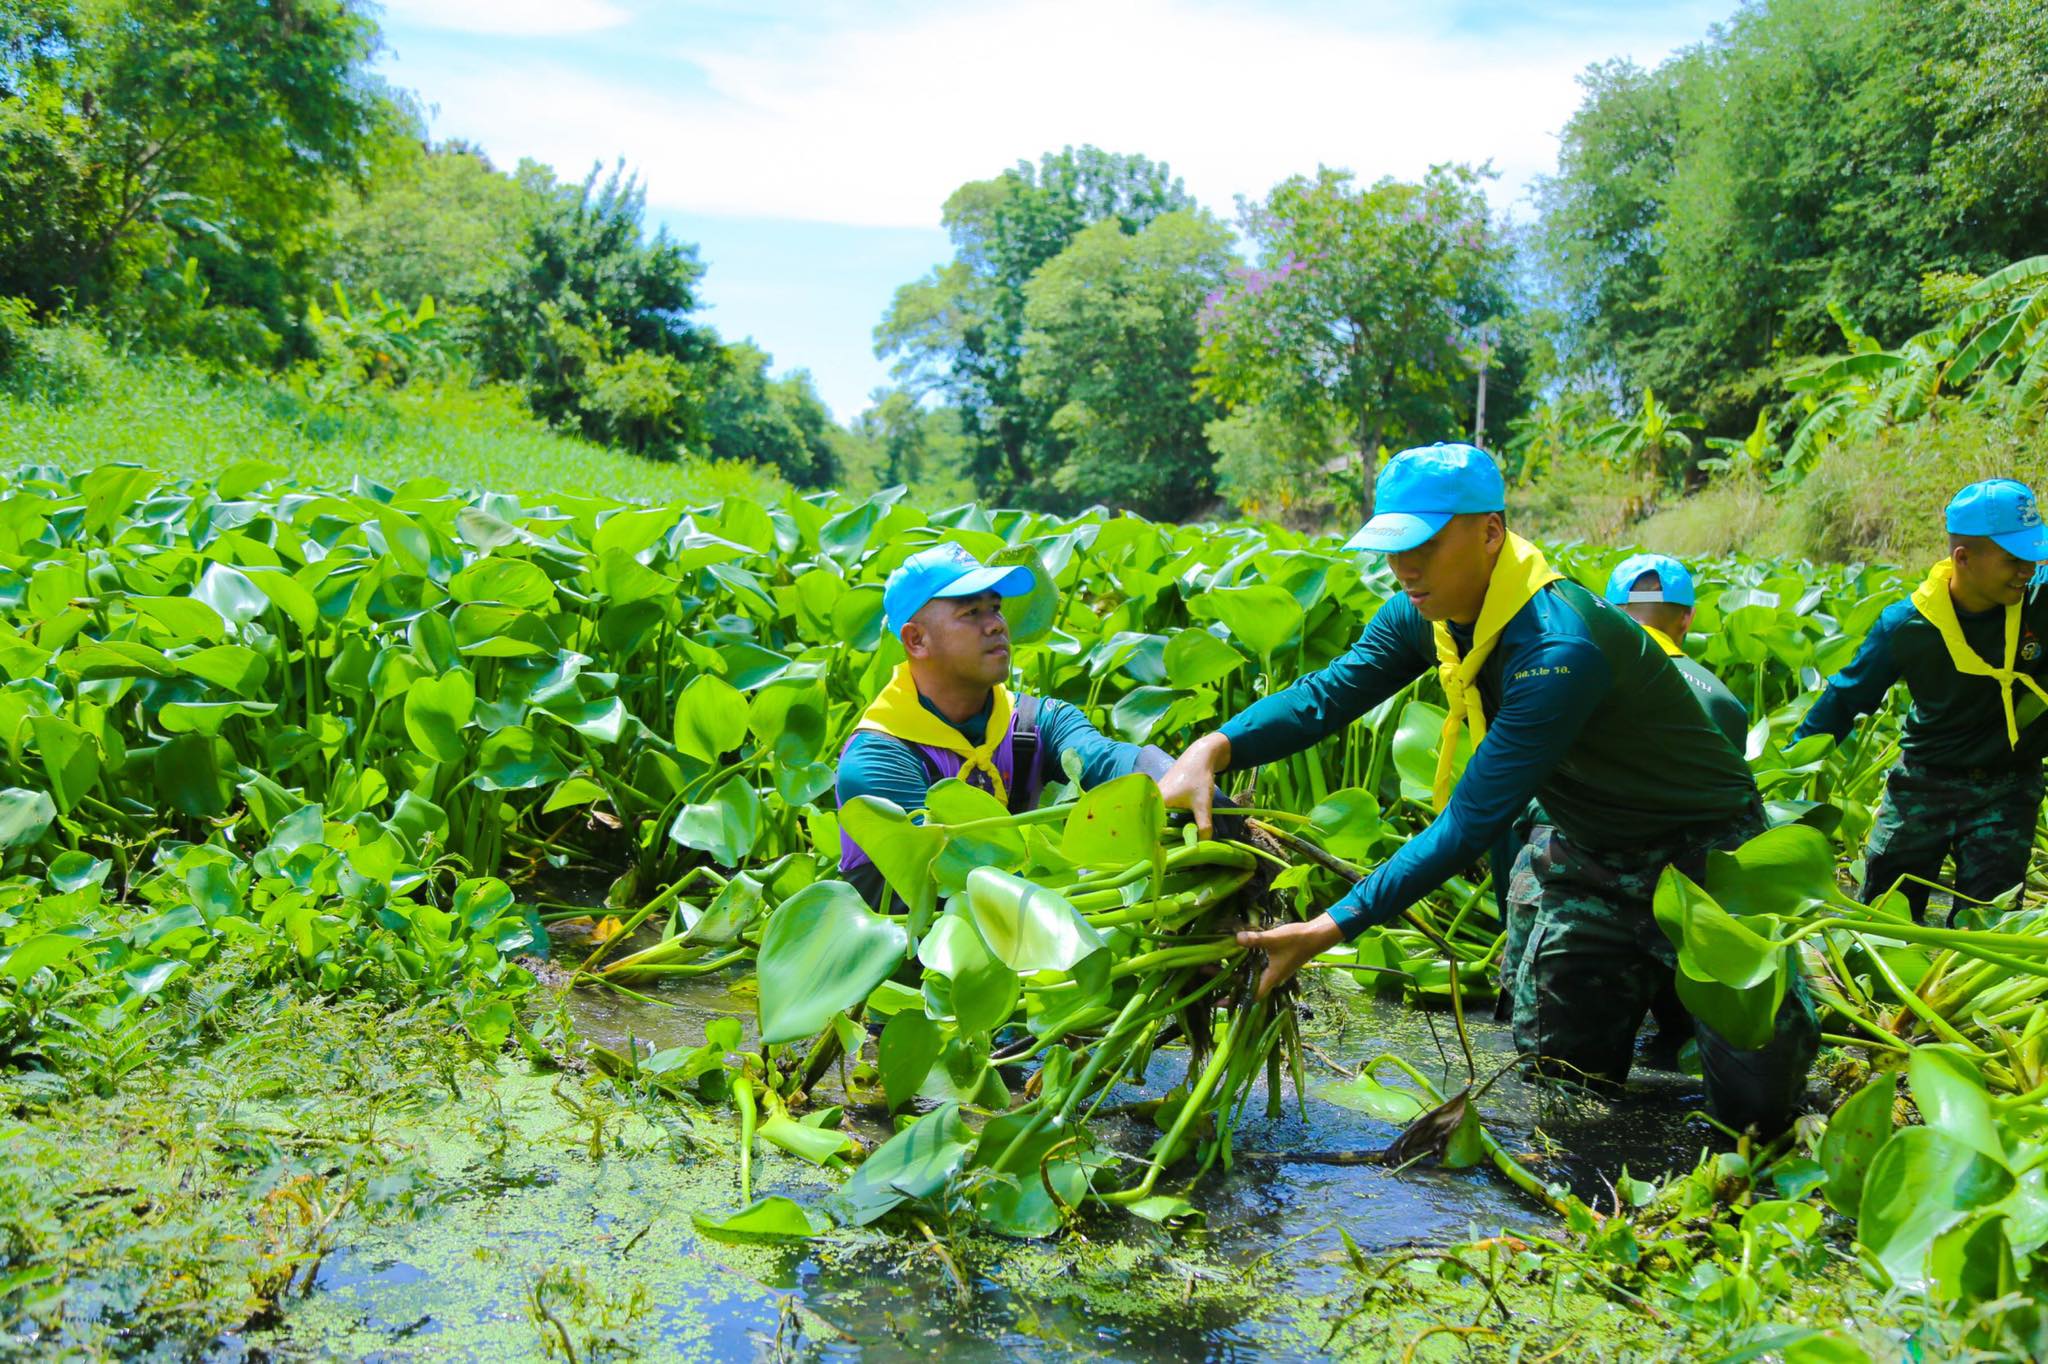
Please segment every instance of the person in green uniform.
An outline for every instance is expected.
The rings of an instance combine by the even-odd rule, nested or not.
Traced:
[[[1034,807],[1047,780],[1060,779],[1071,761],[1084,789],[1138,770],[1159,778],[1171,764],[1163,750],[1109,740],[1074,705],[1054,699],[1012,694],[1005,684],[1010,670],[1010,638],[1002,601],[1032,590],[1036,576],[1029,567],[985,567],[960,546],[947,544],[915,553],[890,575],[884,587],[884,616],[908,655],[870,705],[842,751],[834,785],[840,806],[862,795],[886,799],[908,812],[922,811],[931,785],[955,777],[989,792],[1015,812]],[[887,894],[882,874],[854,839],[842,829],[840,874],[872,904],[880,907]]]
[[[1394,917],[1489,849],[1503,869],[1511,825],[1538,798],[1555,831],[1535,871],[1541,893],[1512,1008],[1517,1047],[1543,1071],[1618,1087],[1630,1073],[1635,1033],[1657,990],[1674,975],[1676,954],[1652,916],[1651,895],[1666,864],[1702,879],[1707,852],[1737,845],[1764,828],[1760,796],[1742,756],[1694,699],[1691,686],[1651,637],[1608,601],[1551,571],[1538,548],[1506,529],[1503,480],[1490,455],[1469,445],[1438,445],[1400,453],[1380,475],[1378,510],[1348,547],[1386,552],[1402,592],[1381,606],[1351,650],[1327,667],[1250,706],[1188,748],[1160,784],[1169,804],[1191,809],[1198,829],[1208,829],[1214,778],[1288,756],[1333,734],[1434,667],[1449,702],[1437,773],[1437,818],[1330,908],[1309,921],[1239,934],[1238,942],[1267,954],[1259,990],[1271,991],[1318,953]],[[1771,1041],[1755,1052],[1737,1049],[1701,1022],[1695,1024],[1710,1109],[1728,1126],[1780,1132],[1797,1113],[1819,1028],[1801,984],[1788,992]],[[1463,775],[1452,783],[1452,749],[1460,725],[1476,740]]]
[[[1748,710],[1715,674],[1685,653],[1683,645],[1695,618],[1697,590],[1692,573],[1681,561],[1663,554],[1639,553],[1624,558],[1610,573],[1604,597],[1637,622],[1681,672],[1715,726],[1740,750],[1747,744]],[[1506,938],[1499,972],[1498,1017],[1509,1017],[1516,972],[1534,923],[1539,893],[1533,863],[1546,849],[1552,831],[1538,808],[1526,818],[1530,826],[1501,901]],[[1651,1011],[1659,1026],[1650,1051],[1660,1059],[1672,1057],[1691,1032],[1691,1017],[1677,997],[1675,986],[1667,984],[1654,998]]]
[[[1960,489],[1945,510],[1950,549],[1910,596],[1883,611],[1847,667],[1831,678],[1794,733],[1794,740],[1824,733],[1841,740],[1903,680],[1913,700],[1900,732],[1900,756],[1889,774],[1866,850],[1861,897],[1870,902],[1897,888],[1919,922],[1925,918],[1931,883],[1940,881],[1944,859],[1954,860],[1953,891],[1968,901],[1990,901],[2024,881],[2044,792],[2043,759],[2048,753],[2048,725],[2040,721],[2048,632],[2048,594],[2030,585],[2040,561],[2048,561],[2048,535],[2030,488],[2014,480],[1993,478]]]
[[[1679,560],[1663,554],[1641,553],[1625,558],[1611,573],[1605,595],[1648,633],[1689,682],[1709,717],[1739,750],[1745,748],[1749,721],[1746,707],[1715,674],[1687,654],[1683,646],[1696,614],[1696,587],[1690,570]]]

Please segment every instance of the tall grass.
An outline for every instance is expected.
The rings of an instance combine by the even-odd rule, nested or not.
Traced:
[[[392,486],[417,478],[438,478],[460,488],[487,489],[537,497],[598,492],[650,501],[707,503],[735,497],[764,502],[781,498],[787,485],[758,466],[693,458],[664,463],[625,454],[549,428],[530,414],[511,389],[449,380],[327,403],[294,391],[276,378],[219,378],[182,359],[107,356],[86,333],[44,338],[43,354],[18,367],[0,387],[0,470],[38,462],[76,469],[112,461],[138,462],[170,473],[206,476],[247,461],[268,462],[308,485],[346,486],[358,475]]]

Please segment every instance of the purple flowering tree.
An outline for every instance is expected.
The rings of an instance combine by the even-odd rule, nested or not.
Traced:
[[[1234,409],[1256,407],[1266,417],[1295,429],[1334,432],[1340,447],[1355,444],[1362,466],[1362,510],[1369,515],[1381,446],[1457,438],[1468,428],[1474,376],[1470,332],[1485,316],[1508,257],[1508,246],[1491,222],[1481,187],[1486,171],[1440,165],[1417,184],[1385,179],[1359,189],[1349,173],[1327,169],[1281,182],[1263,202],[1241,207],[1242,228],[1257,250],[1255,263],[1235,271],[1202,309],[1198,380],[1201,390]]]

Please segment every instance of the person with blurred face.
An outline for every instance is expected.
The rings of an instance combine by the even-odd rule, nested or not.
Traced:
[[[2048,724],[2043,724],[2043,640],[2048,638],[2048,595],[2030,587],[2041,561],[2048,560],[2048,536],[2031,489],[2013,479],[1991,479],[1963,487],[1945,508],[1950,553],[1932,566],[1922,586],[1881,613],[1847,668],[1831,678],[1794,733],[1795,740],[1822,733],[1844,740],[1860,716],[1877,711],[1896,682],[1905,681],[1913,703],[1901,727],[1899,760],[1890,771],[1866,850],[1861,896],[1868,902],[1896,889],[1904,895],[1916,921],[1924,920],[1931,884],[1940,881],[1945,858],[1953,860],[1953,879],[1945,883],[1966,901],[1989,901],[2023,884],[2044,792],[2043,760],[2048,754]]]
[[[1488,454],[1468,445],[1438,445],[1400,453],[1380,475],[1377,512],[1347,547],[1386,553],[1401,592],[1380,607],[1355,645],[1335,663],[1252,705],[1184,752],[1161,784],[1168,803],[1187,807],[1206,831],[1214,776],[1284,758],[1345,727],[1434,668],[1448,703],[1436,777],[1437,818],[1324,913],[1309,921],[1239,935],[1239,943],[1266,953],[1261,992],[1288,980],[1308,958],[1393,918],[1488,851],[1499,873],[1514,853],[1510,831],[1535,799],[1554,828],[1544,856],[1535,861],[1536,911],[1511,1010],[1517,1047],[1543,1072],[1618,1087],[1630,1072],[1636,1031],[1658,989],[1673,978],[1676,954],[1652,915],[1653,888],[1667,864],[1702,880],[1708,851],[1736,846],[1764,828],[1760,794],[1740,751],[1710,719],[1663,648],[1610,602],[1551,571],[1539,549],[1506,529],[1502,475]],[[1818,1043],[1818,1024],[1801,983],[1788,992],[1771,1042],[1747,1052],[1695,1022],[1710,1109],[1728,1126],[1778,1132],[1795,1116]],[[1469,763],[1453,783],[1454,749],[1461,727],[1474,739]]]
[[[1084,789],[1138,770],[1159,778],[1171,764],[1163,750],[1109,740],[1075,707],[1063,701],[1011,693],[1006,684],[1011,670],[1011,645],[1003,601],[1032,592],[1037,578],[1029,567],[985,567],[958,545],[943,544],[912,555],[888,577],[884,591],[884,616],[908,656],[866,711],[842,752],[835,783],[840,807],[860,796],[876,796],[912,813],[923,810],[932,784],[954,777],[989,792],[1015,813],[1034,807],[1049,777],[1060,778],[1073,766]],[[883,876],[853,838],[842,828],[840,874],[878,908],[887,896]]]

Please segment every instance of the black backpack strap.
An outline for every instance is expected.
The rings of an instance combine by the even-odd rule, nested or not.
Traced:
[[[1039,700],[1034,694],[1018,696],[1014,707],[1011,743],[1011,780],[1008,787],[1008,804],[1012,813],[1021,813],[1019,802],[1022,792],[1033,787],[1028,777],[1035,774],[1040,755],[1040,743],[1038,730]]]

